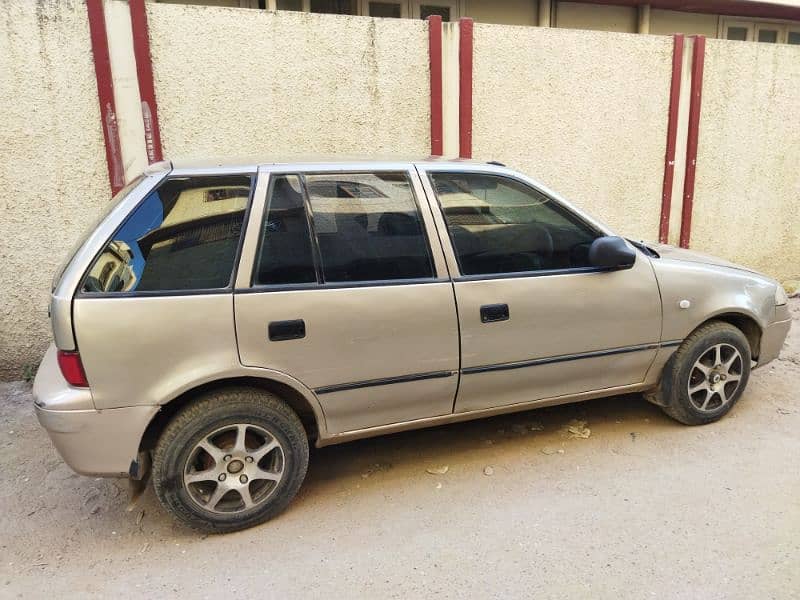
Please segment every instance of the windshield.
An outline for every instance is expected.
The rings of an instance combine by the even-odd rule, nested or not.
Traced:
[[[55,290],[67,266],[73,257],[83,245],[89,236],[106,218],[121,201],[125,199],[128,195],[143,179],[145,175],[139,175],[131,181],[116,194],[104,208],[99,215],[84,232],[72,246],[57,270],[53,279],[51,291]]]

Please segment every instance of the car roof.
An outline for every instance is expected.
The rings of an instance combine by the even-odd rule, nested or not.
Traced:
[[[460,168],[470,165],[474,166],[490,164],[498,166],[505,166],[496,162],[486,163],[471,159],[451,158],[432,156],[420,158],[400,158],[396,157],[376,158],[329,156],[301,156],[297,157],[233,159],[225,158],[221,159],[209,158],[204,159],[188,158],[178,158],[155,163],[148,167],[148,172],[171,170],[186,172],[224,170],[238,172],[253,172],[259,168],[285,165],[298,166],[321,166],[346,169],[351,168],[389,169],[406,168],[416,165],[425,165]]]

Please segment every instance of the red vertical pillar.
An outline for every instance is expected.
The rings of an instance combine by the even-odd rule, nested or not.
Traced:
[[[134,52],[144,128],[146,149],[149,163],[157,162],[163,159],[152,65],[149,42],[149,33],[146,9],[144,0],[129,0]]]
[[[459,57],[459,156],[463,158],[472,158],[472,99],[473,77],[473,20],[469,18],[460,18]]]
[[[90,31],[90,38],[94,64],[101,119],[101,124],[104,138],[108,173],[112,194],[116,194],[124,185],[124,174],[116,112],[108,42],[103,4],[103,0],[86,0],[87,12]]]
[[[705,46],[705,36],[695,36],[692,59],[692,67],[691,94],[690,101],[685,176],[684,183],[680,237],[680,246],[688,249],[690,241],[696,169],[700,114],[701,108]]]
[[[430,121],[431,155],[438,156],[443,155],[443,111],[442,66],[442,18],[438,15],[428,16],[429,36],[430,95]]]
[[[674,176],[676,147],[678,112],[679,107],[684,43],[684,36],[679,34],[674,35],[672,69],[668,111],[667,135],[662,192],[662,198],[659,231],[659,241],[667,244],[669,236],[669,227]]]

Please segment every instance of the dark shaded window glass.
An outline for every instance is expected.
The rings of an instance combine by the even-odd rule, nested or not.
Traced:
[[[302,12],[303,9],[302,4],[302,0],[277,0],[276,5],[276,9],[278,10],[295,11]]]
[[[306,180],[316,234],[320,249],[323,279],[328,282],[371,281],[434,277],[430,254],[418,207],[408,179],[404,173],[345,173],[309,175]]]
[[[298,175],[287,175],[274,178],[271,184],[262,230],[259,255],[256,266],[255,284],[268,285],[317,282],[313,258],[311,240],[302,187]]]
[[[424,20],[431,16],[437,15],[442,17],[442,21],[446,22],[450,22],[450,8],[445,6],[427,5],[424,4],[420,6],[420,18]]]
[[[340,14],[354,14],[353,10],[354,0],[310,0],[310,12],[315,13]]]
[[[399,3],[383,2],[369,2],[369,16],[373,17],[390,18],[401,18],[401,6]]]
[[[495,274],[584,267],[589,266],[588,249],[598,234],[564,208],[543,194],[512,179],[498,176],[463,173],[436,173],[431,177],[463,275]]]
[[[727,34],[727,39],[730,40],[746,41],[748,34],[748,28],[732,26],[728,27]]]
[[[800,31],[789,31],[787,38],[787,44],[800,45]]]
[[[758,34],[758,41],[764,43],[777,43],[778,33],[776,30],[759,29]]]
[[[225,288],[230,284],[235,256],[241,235],[244,216],[250,193],[252,179],[248,176],[177,178],[168,180],[152,193],[133,211],[95,262],[86,277],[82,289],[86,292],[117,292],[191,290]]]

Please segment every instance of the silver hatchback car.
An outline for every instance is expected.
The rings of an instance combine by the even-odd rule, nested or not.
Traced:
[[[55,279],[50,309],[54,339],[39,368],[34,387],[36,414],[66,462],[78,473],[128,477],[143,484],[151,474],[160,503],[181,520],[204,531],[232,531],[263,522],[286,508],[305,478],[310,441],[320,447],[359,438],[622,393],[639,392],[683,424],[705,424],[723,417],[743,393],[752,367],[777,357],[790,326],[786,294],[774,280],[721,260],[685,250],[624,240],[538,183],[501,165],[427,160],[418,162],[278,163],[224,167],[158,163],[122,190]]]

